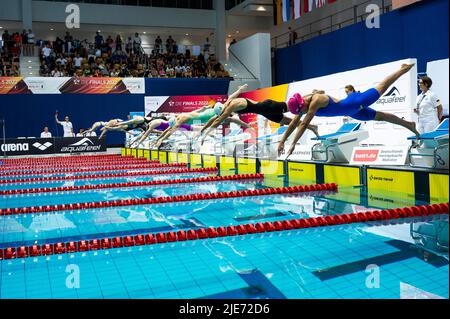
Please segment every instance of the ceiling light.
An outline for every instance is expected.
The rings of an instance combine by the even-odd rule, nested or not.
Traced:
[[[51,27],[50,31],[54,31],[53,27],[52,29]]]
[[[238,30],[236,32],[238,35],[240,31]]]
[[[267,11],[267,10],[264,6],[260,6],[255,10],[260,11]]]
[[[1,27],[0,25],[0,29],[3,29],[2,25]]]
[[[189,33],[184,34],[187,36],[189,36]]]
[[[146,31],[144,31],[143,34],[146,34]]]

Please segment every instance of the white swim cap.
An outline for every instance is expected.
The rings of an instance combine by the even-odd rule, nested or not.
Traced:
[[[170,127],[171,127],[171,128],[175,126],[176,122],[176,117],[172,116],[169,120],[168,122]]]
[[[214,111],[216,115],[220,116],[221,115],[223,111],[225,106],[223,106],[225,105],[219,102],[217,102],[214,107]]]

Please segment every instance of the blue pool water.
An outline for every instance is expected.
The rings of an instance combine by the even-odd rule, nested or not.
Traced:
[[[79,253],[0,261],[0,298],[395,298],[449,298],[448,229],[448,218],[441,216],[426,219],[398,219],[397,224],[365,223],[251,235]],[[0,248],[8,247],[160,232],[193,229],[212,226],[222,226],[358,212],[368,207],[366,196],[358,191],[358,203],[354,201],[355,190],[342,188],[338,194],[321,196],[280,195],[155,205],[145,205],[103,209],[9,216],[0,216]],[[79,192],[0,196],[0,207],[8,207],[160,196],[260,188],[265,186],[257,181],[202,183],[135,188],[95,190]],[[75,181],[75,186],[87,183],[114,183],[126,181],[177,178],[182,176],[165,175],[141,178]],[[62,186],[62,183],[21,185],[0,185],[9,189]],[[390,205],[401,207],[406,205],[400,199]]]

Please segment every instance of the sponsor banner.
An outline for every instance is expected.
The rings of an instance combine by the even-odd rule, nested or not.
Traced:
[[[288,162],[288,179],[290,184],[297,185],[299,181],[305,181],[308,183],[316,183],[316,164],[306,163]]]
[[[237,159],[238,169],[238,174],[254,174],[257,172],[256,165],[256,159],[252,158],[239,158]]]
[[[187,113],[195,111],[207,105],[213,105],[217,102],[225,103],[228,97],[225,95],[205,95],[203,96],[169,96],[149,97],[145,97],[145,115],[151,112],[162,113]]]
[[[266,175],[270,175],[283,176],[284,174],[284,162],[282,161],[262,160],[261,161],[261,166],[260,170],[262,174]]]
[[[34,139],[6,139],[5,142],[2,140],[0,140],[0,155],[12,156],[21,155],[30,155],[53,154],[54,151],[55,138],[45,139],[36,138]]]
[[[47,77],[29,77],[25,78],[19,77],[2,77],[0,80],[0,94],[145,94],[145,79],[141,78],[120,78],[116,77],[112,78],[100,77],[96,78],[88,77],[61,77],[57,78]]]
[[[161,164],[167,164],[168,156],[166,151],[159,151],[159,160]]]
[[[288,159],[294,161],[308,161],[312,160],[312,150],[311,146],[307,145],[296,145],[295,149],[291,155],[287,158],[287,150],[289,150],[291,146],[292,145],[286,145],[285,148],[285,153],[278,157],[279,160],[283,160]]]
[[[106,151],[105,139],[100,140],[96,137],[85,138],[81,137],[78,138],[51,138],[43,139],[39,138],[27,139],[7,139],[4,144],[2,140],[0,143],[0,147],[1,155],[11,156],[24,155],[42,155],[47,154],[70,153],[104,152]]]
[[[0,94],[32,94],[32,93],[28,88],[22,77],[0,77]]]
[[[404,165],[406,162],[408,151],[408,146],[386,146],[384,147],[360,147],[354,148],[352,155],[350,164],[353,165]]]
[[[400,68],[403,63],[417,63],[416,59],[406,59],[402,60],[334,74],[302,81],[289,84],[289,87],[285,102],[296,93],[298,92],[304,95],[311,93],[314,89],[323,90],[329,95],[338,99],[346,99],[345,86],[349,84],[353,85],[357,91],[363,92],[374,87],[378,84],[387,76]],[[407,120],[413,121],[418,118],[413,111],[417,93],[417,67],[414,65],[413,69],[404,75],[389,88],[371,108],[377,111],[392,113]],[[362,129],[369,131],[369,138],[363,142],[369,145],[408,145],[407,137],[413,135],[410,131],[402,127],[384,122],[368,121],[362,123]],[[315,116],[311,124],[318,125],[320,134],[323,135],[334,133],[345,123],[350,122],[360,122],[349,117],[323,117]],[[311,140],[314,136],[313,132],[306,131],[303,137],[300,139],[299,144],[314,144]]]
[[[448,174],[429,174],[429,185],[430,203],[440,203],[449,201],[449,178]]]
[[[361,184],[360,173],[360,168],[356,167],[339,166],[329,165],[324,165],[324,179],[325,183],[335,183],[341,186],[358,186]]]
[[[73,138],[59,138],[55,139],[55,148],[54,153],[75,153],[98,152],[106,152],[107,148],[106,146],[105,139],[98,139],[98,137],[78,137]]]
[[[413,206],[415,203],[415,191],[414,172],[408,172],[391,170],[375,169],[367,169],[367,184],[369,197],[368,202],[370,206],[388,208],[402,206]]]

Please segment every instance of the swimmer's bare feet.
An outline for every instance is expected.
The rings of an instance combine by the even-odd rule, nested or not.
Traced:
[[[413,64],[402,64],[401,66],[401,70],[405,73],[406,73],[410,70],[415,66],[415,63],[411,63]]]
[[[416,135],[416,141],[414,142],[418,143],[420,135],[421,134],[417,131],[416,127],[416,123],[414,122],[407,122],[408,127],[406,127]]]
[[[308,128],[310,130],[317,136],[315,137],[320,137],[318,130],[318,126],[316,125],[309,125]]]

